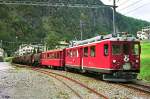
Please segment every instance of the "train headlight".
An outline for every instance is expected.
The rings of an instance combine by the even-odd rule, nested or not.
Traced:
[[[130,63],[126,63],[123,65],[123,69],[126,70],[130,70],[131,68],[131,67]]]
[[[136,63],[139,63],[139,60],[136,60]]]
[[[116,63],[116,60],[111,61],[114,63]]]

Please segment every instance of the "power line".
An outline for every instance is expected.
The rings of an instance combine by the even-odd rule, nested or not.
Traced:
[[[127,0],[123,2],[118,6],[121,6],[125,4],[131,0]]]
[[[111,5],[100,5],[94,4],[90,5],[86,4],[72,4],[66,3],[68,4],[62,3],[56,3],[44,2],[40,2],[26,1],[3,1],[1,0],[0,3],[0,4],[9,5],[19,5],[34,6],[42,6],[57,7],[64,7],[79,8],[94,8],[109,7],[114,7]]]
[[[125,13],[123,14],[128,14],[133,12],[149,4],[150,4],[150,2],[146,3],[136,8]]]
[[[142,1],[143,0],[139,0],[127,6],[120,9],[120,11],[124,10],[132,6],[133,6],[138,3]]]

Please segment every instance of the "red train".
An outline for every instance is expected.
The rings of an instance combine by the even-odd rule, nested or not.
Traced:
[[[16,57],[13,60],[14,63],[25,64],[37,66],[42,66],[58,68],[70,69],[77,69],[81,71],[82,72],[93,72],[97,73],[101,76],[103,80],[116,81],[131,81],[136,79],[137,75],[140,71],[140,55],[141,51],[140,42],[134,38],[132,37],[118,37],[107,39],[102,39],[100,36],[101,40],[100,41],[96,41],[92,42],[97,38],[94,38],[82,41],[77,42],[72,46],[64,49],[47,51],[40,53],[36,54],[32,54],[24,56]]]

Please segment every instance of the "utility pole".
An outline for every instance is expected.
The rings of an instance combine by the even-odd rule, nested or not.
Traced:
[[[116,0],[113,0],[113,36],[117,34],[116,31],[116,8],[117,8],[116,4]]]
[[[83,28],[83,24],[81,19],[80,21],[80,30],[81,36],[81,40],[83,40],[83,30],[82,32]]]
[[[0,44],[0,48],[4,47],[3,46],[3,41],[1,39]]]

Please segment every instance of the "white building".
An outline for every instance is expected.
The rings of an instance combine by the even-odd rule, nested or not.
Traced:
[[[141,30],[143,31],[139,31],[137,32],[137,36],[140,40],[149,39],[150,39],[150,26],[146,27],[145,27]]]
[[[27,54],[33,53],[35,51],[36,52],[40,51],[40,52],[48,50],[49,49],[45,47],[47,46],[43,46],[42,44],[34,45],[28,44],[30,45],[26,44],[23,44],[19,46],[19,48],[15,53],[15,55],[17,55],[21,56]],[[56,49],[62,49],[68,47],[69,44],[64,41],[62,41],[59,43],[60,44],[56,46]]]
[[[0,57],[3,57],[4,55],[4,50],[0,48]]]
[[[23,44],[19,46],[19,48],[15,53],[15,55],[17,55],[21,56],[27,54],[33,53],[35,50],[37,53],[38,49],[39,51],[43,51],[44,50],[44,46],[40,45],[41,44],[37,45],[33,45],[29,44],[30,45],[26,44]]]

